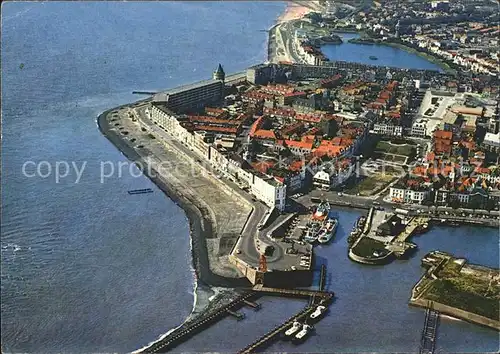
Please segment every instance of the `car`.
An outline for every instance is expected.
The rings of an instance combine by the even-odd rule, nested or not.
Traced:
[[[297,270],[296,266],[293,266],[292,264],[291,269],[292,270],[294,271]]]
[[[338,196],[343,196],[343,193],[342,192],[338,192]]]
[[[236,254],[241,254],[241,250],[239,249],[237,249],[236,252]]]

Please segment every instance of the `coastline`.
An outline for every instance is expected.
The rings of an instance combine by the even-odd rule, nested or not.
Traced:
[[[156,342],[161,340],[173,332],[181,328],[187,323],[203,313],[212,303],[213,297],[217,297],[220,291],[216,287],[225,288],[226,293],[233,288],[244,287],[249,284],[246,278],[228,278],[214,274],[209,268],[208,250],[205,243],[207,236],[212,233],[213,227],[210,217],[202,212],[196,202],[189,199],[164,180],[159,178],[155,170],[151,168],[151,176],[146,169],[142,171],[161,191],[184,211],[189,221],[190,230],[191,270],[194,274],[193,293],[193,307],[188,317],[178,326],[167,331],[156,339],[134,352],[139,352],[147,348]],[[99,114],[96,122],[100,131],[128,160],[139,162],[141,166],[146,166],[146,161],[117,134],[111,130],[107,116],[114,110],[127,106],[138,102],[131,103],[109,109]],[[144,102],[148,100],[137,101]]]

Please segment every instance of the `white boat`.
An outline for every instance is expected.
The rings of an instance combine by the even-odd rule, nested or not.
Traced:
[[[318,242],[323,244],[328,243],[335,234],[336,230],[338,226],[338,219],[334,218],[330,218],[322,228],[319,233],[318,236]]]
[[[313,327],[307,324],[304,324],[301,331],[296,334],[295,339],[300,340],[301,340],[305,339],[307,335],[312,328]]]
[[[320,304],[312,314],[311,312],[310,318],[314,319],[320,316],[326,309],[326,307],[321,305]]]
[[[300,322],[296,321],[294,323],[293,321],[292,327],[289,328],[285,333],[286,336],[291,336],[297,332],[301,327],[302,326]]]

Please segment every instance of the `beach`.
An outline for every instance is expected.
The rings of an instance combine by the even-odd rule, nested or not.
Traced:
[[[299,19],[301,18],[308,13],[314,11],[310,8],[290,1],[288,3],[287,1],[287,6],[284,13],[278,17],[277,22],[277,24],[279,24],[293,20]]]

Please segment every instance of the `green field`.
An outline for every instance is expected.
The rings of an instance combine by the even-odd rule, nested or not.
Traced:
[[[431,286],[426,292],[425,297],[426,299],[438,302],[483,316],[494,320],[499,321],[500,307],[500,284],[489,277],[488,273],[474,274],[468,274],[460,271],[461,266],[450,260],[437,275],[439,278],[433,281]]]

